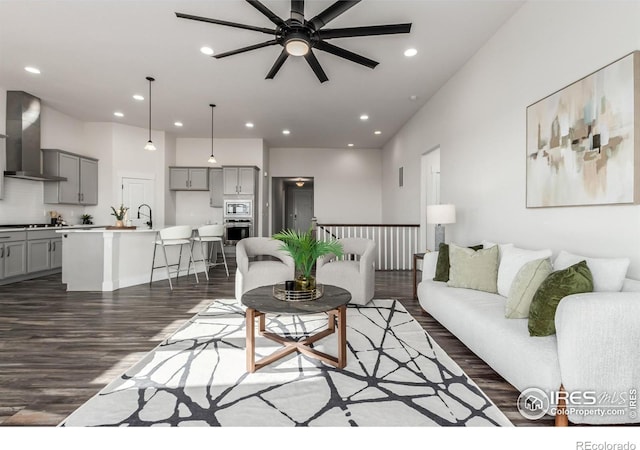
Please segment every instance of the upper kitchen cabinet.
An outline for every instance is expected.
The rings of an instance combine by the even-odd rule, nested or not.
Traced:
[[[0,199],[2,199],[4,194],[4,173],[6,166],[6,157],[5,140],[6,136],[0,133]]]
[[[256,195],[256,190],[258,173],[259,169],[254,166],[225,166],[223,169],[224,191],[224,195]]]
[[[224,189],[223,170],[222,168],[209,168],[209,178],[210,200],[210,207],[223,207],[224,199],[223,193]]]
[[[209,191],[209,180],[208,176],[209,172],[209,167],[169,167],[170,177],[170,190],[174,190]]]
[[[56,149],[43,149],[43,171],[45,175],[65,177],[67,181],[50,182],[44,183],[44,202],[50,204],[67,204],[96,205],[98,201],[98,160]]]

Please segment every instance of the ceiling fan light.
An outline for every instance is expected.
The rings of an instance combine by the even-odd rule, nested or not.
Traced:
[[[302,56],[306,55],[309,51],[309,43],[302,39],[296,38],[292,38],[286,42],[285,47],[288,54],[292,56]]]
[[[156,149],[155,145],[153,144],[151,140],[149,140],[146,144],[144,148],[145,150],[150,151],[155,151]]]

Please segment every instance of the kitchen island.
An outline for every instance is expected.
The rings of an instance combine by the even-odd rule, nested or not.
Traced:
[[[118,230],[102,228],[94,229],[57,230],[62,236],[62,282],[67,285],[67,291],[114,291],[121,288],[150,282],[153,253],[157,230],[152,229]],[[168,264],[177,264],[179,253],[177,248],[167,249]],[[164,268],[154,270],[153,280],[167,280],[167,274]],[[185,250],[182,260],[181,275],[186,274],[188,257]],[[164,262],[162,252],[158,251],[156,258],[156,265]],[[194,251],[194,258],[201,259],[201,255],[196,245]],[[200,262],[195,268],[200,272],[205,268]]]

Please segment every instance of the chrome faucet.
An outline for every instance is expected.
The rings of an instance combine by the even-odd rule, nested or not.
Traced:
[[[149,210],[149,215],[142,213],[142,215],[148,217],[149,219],[150,220],[146,222],[146,226],[147,224],[151,230],[152,226],[152,214],[151,207],[147,204],[141,204],[138,208],[137,217],[139,220],[141,214],[140,209],[144,206],[146,206]]]

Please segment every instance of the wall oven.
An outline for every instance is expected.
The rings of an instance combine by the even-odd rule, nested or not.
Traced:
[[[225,229],[225,245],[234,245],[242,239],[253,236],[253,203],[252,199],[225,199],[223,205],[223,210]]]
[[[245,238],[253,236],[253,225],[251,220],[247,219],[225,219],[225,234],[224,239],[225,241],[225,245],[236,245],[238,241]]]

